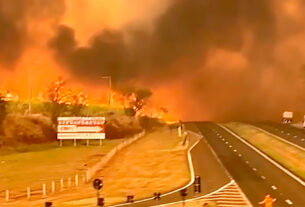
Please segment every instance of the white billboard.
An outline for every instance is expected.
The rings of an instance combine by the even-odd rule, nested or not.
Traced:
[[[287,111],[286,110],[283,114],[283,118],[292,119],[293,117],[293,112]]]
[[[60,139],[105,139],[105,117],[58,117],[57,138]]]

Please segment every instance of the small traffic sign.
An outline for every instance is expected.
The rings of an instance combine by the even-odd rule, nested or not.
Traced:
[[[132,195],[127,195],[127,203],[133,203],[134,201],[134,196]]]

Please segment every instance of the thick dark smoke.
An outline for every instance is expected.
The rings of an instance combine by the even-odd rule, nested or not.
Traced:
[[[103,29],[95,28],[97,32],[84,47],[79,44],[76,32],[80,28],[74,28],[58,23],[65,10],[65,0],[0,0],[0,65],[14,65],[25,49],[40,37],[32,34],[32,24],[43,21],[56,26],[52,38],[47,41],[58,63],[73,74],[79,80],[96,82],[101,75],[111,75],[116,85],[133,83],[140,84],[153,88],[169,87],[174,86],[167,101],[183,111],[182,118],[195,119],[215,119],[219,120],[238,119],[278,119],[283,110],[304,111],[305,90],[305,77],[303,68],[305,56],[305,47],[301,43],[305,41],[304,8],[301,0],[282,1],[272,0],[172,0],[166,11],[160,14],[153,22],[153,26],[142,28],[136,23],[127,25],[119,30],[111,28]]]
[[[166,12],[156,21],[154,31],[149,34],[139,30],[130,32],[131,38],[131,43],[127,44],[124,40],[123,31],[116,31],[106,30],[92,38],[88,47],[78,47],[75,40],[73,29],[63,25],[59,27],[56,36],[50,43],[51,48],[55,50],[58,60],[76,73],[82,75],[95,77],[100,74],[112,75],[117,81],[146,76],[158,78],[166,78],[178,72],[169,69],[171,64],[182,58],[189,58],[193,63],[198,61],[202,62],[205,52],[212,48],[224,48],[230,50],[239,50],[243,44],[243,34],[246,29],[252,32],[255,39],[259,40],[262,45],[273,40],[273,28],[274,24],[273,15],[269,1],[263,0],[207,0],[203,1],[199,0],[175,0]]]
[[[42,23],[44,19],[49,18],[56,19],[63,14],[64,8],[64,2],[60,0],[0,0],[0,65],[9,66],[13,66],[20,57],[28,45],[30,45],[33,39],[29,35],[28,27],[30,23],[35,22],[40,22]]]

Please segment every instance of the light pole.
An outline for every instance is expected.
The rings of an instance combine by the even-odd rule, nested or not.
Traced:
[[[109,95],[108,94],[109,101],[109,105],[111,108],[112,96],[112,80],[111,76],[101,76],[101,78],[106,79],[108,79]]]
[[[31,75],[32,71],[30,67],[29,69],[28,78],[28,96],[29,106],[28,111],[29,109],[29,114],[31,114],[31,110],[32,106],[31,107],[32,103],[32,80]]]

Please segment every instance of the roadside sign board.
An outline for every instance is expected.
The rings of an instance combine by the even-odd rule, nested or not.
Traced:
[[[57,138],[60,139],[105,139],[105,117],[58,117]]]
[[[293,117],[293,112],[287,111],[286,110],[283,114],[283,118],[285,118],[292,119]]]

